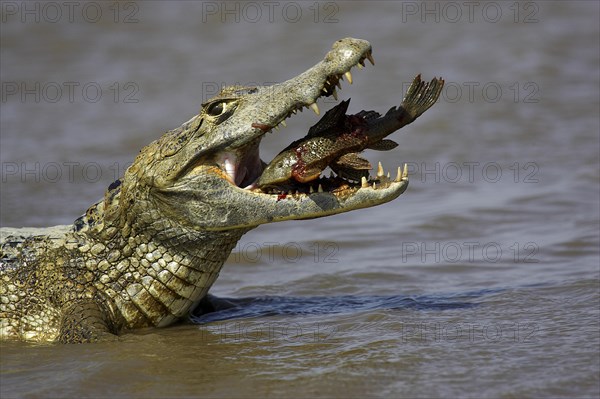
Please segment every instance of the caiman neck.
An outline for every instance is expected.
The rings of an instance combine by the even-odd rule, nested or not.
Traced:
[[[103,200],[89,208],[85,215],[75,221],[74,234],[83,245],[87,256],[93,255],[95,261],[85,268],[93,273],[95,288],[110,298],[115,307],[114,312],[122,316],[124,327],[133,328],[148,326],[165,326],[184,316],[205,296],[217,277],[223,264],[238,241],[250,228],[215,231],[203,231],[182,223],[169,215],[163,214],[145,193],[136,192],[134,201],[128,200],[121,204],[124,199],[114,182]]]

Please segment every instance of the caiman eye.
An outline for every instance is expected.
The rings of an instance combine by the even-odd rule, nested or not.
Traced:
[[[202,112],[209,117],[210,117],[212,122],[217,124],[221,123],[231,116],[235,109],[236,109],[237,103],[235,99],[228,98],[226,99],[216,99],[210,102],[202,104]]]
[[[224,111],[224,106],[225,102],[217,102],[212,104],[208,107],[207,112],[210,116],[217,116],[221,115]]]

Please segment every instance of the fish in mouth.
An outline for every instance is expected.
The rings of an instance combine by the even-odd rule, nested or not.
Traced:
[[[262,190],[273,190],[285,193],[291,191],[304,191],[308,182],[309,193],[314,192],[313,183],[318,185],[318,191],[323,191],[323,184],[329,187],[330,179],[319,178],[327,166],[341,179],[356,181],[360,181],[363,188],[368,186],[369,172],[372,168],[371,163],[358,155],[365,149],[386,151],[394,148],[399,144],[385,137],[415,120],[435,103],[439,97],[445,81],[435,78],[429,83],[423,82],[419,74],[413,81],[399,108],[393,107],[383,116],[374,111],[362,111],[354,115],[345,115],[350,101],[344,101],[330,110],[312,127],[304,138],[295,141],[279,153],[263,171],[256,184]],[[377,176],[380,184],[386,177],[379,162]]]

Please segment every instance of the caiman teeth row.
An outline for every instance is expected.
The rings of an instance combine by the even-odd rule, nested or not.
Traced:
[[[397,172],[397,176],[393,182],[390,179],[390,173],[385,174],[381,162],[378,163],[377,178],[374,182],[364,176],[361,177],[360,185],[360,189],[372,189],[376,190],[383,187],[383,188],[388,187],[391,183],[398,183],[402,181],[408,181],[408,165],[405,163],[403,167],[398,167]],[[300,190],[280,191],[276,189],[269,189],[263,192],[267,194],[278,195],[278,200],[286,198],[289,195],[296,198],[303,195],[311,195],[315,193],[324,193],[325,191],[322,184],[319,182],[316,191],[312,184],[308,184],[308,192],[306,192],[306,186]],[[351,186],[350,189],[356,190],[358,186]],[[335,188],[330,191],[335,192]],[[351,183],[347,181],[347,183],[353,184]]]
[[[338,94],[336,90],[336,86],[341,90],[341,82],[345,76],[347,81],[351,84],[353,83],[353,78],[349,69],[346,73],[331,76],[326,80],[325,85],[322,89],[323,93],[326,94],[331,93],[337,102],[338,98]],[[283,127],[287,127],[285,120],[293,114],[297,114],[298,111],[302,112],[304,107],[310,108],[316,115],[320,115],[320,110],[315,99],[313,103],[306,105],[301,105],[294,109],[283,119],[272,128],[279,130],[279,125],[283,125]],[[365,59],[368,59],[373,66],[375,63],[371,52],[368,52],[365,56],[360,59],[356,65],[360,69],[365,66]]]
[[[397,182],[404,181],[408,181],[408,167],[405,162],[403,169],[399,166],[397,170],[397,175],[394,181]],[[381,162],[379,162],[377,172],[377,178],[381,179],[385,176],[389,181],[390,177],[390,173],[385,173]],[[372,182],[372,186],[370,186],[369,181],[364,175],[361,179],[361,188],[367,188],[371,187],[374,189],[376,189],[376,182]]]
[[[331,94],[337,102],[338,98],[338,94],[336,90],[336,87],[341,90],[342,87],[340,82],[345,79],[351,84],[353,83],[353,79],[350,69],[342,74],[330,76],[326,81],[322,91],[325,94]],[[365,60],[367,59],[374,65],[374,60],[371,52],[368,52],[364,57],[360,59],[356,65],[361,70],[365,65]],[[319,109],[316,105],[317,98],[313,103],[308,105],[317,115],[320,115]],[[302,110],[302,107],[299,108]]]
[[[397,171],[397,175],[394,181],[399,182],[403,180],[408,180],[408,167],[406,162],[403,167],[398,166]],[[377,178],[381,179],[385,176],[388,179],[390,179],[390,174],[389,172],[386,174],[383,167],[381,162],[378,162],[377,175],[376,173]],[[367,180],[364,176],[361,181],[362,186],[365,187]]]

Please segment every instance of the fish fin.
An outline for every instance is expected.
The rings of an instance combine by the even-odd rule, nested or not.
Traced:
[[[380,141],[370,145],[366,148],[371,149],[378,151],[386,151],[391,150],[397,147],[398,145],[399,144],[394,141],[389,139],[384,139]]]
[[[301,171],[296,171],[292,172],[292,177],[297,181],[302,183],[306,183],[318,179],[322,171],[322,168],[315,166],[313,167],[308,167],[300,172]]]
[[[374,111],[365,111],[363,110],[356,114],[356,116],[361,117],[367,121],[379,118],[381,116],[378,112]]]
[[[421,76],[420,74],[415,77],[404,98],[400,107],[399,111],[404,111],[403,119],[405,119],[404,125],[410,123],[420,116],[438,100],[445,82],[440,78],[434,78],[428,83],[421,80]],[[392,112],[391,108],[388,113]]]
[[[325,113],[321,119],[314,125],[309,129],[308,133],[305,138],[309,138],[321,135],[324,132],[328,131],[332,128],[337,126],[345,121],[345,116],[349,105],[350,99],[343,101],[339,104]]]
[[[338,165],[330,165],[330,168],[340,177],[347,179],[356,181],[360,181],[363,176],[367,178],[369,177],[369,170],[358,169],[354,169],[350,167],[346,167]]]
[[[360,157],[358,153],[347,153],[338,158],[329,165],[332,170],[340,177],[356,181],[360,181],[362,176],[369,177],[369,171],[372,167],[368,160]]]
[[[385,115],[387,116],[388,115],[397,111],[397,107],[395,106],[392,107],[387,111]]]
[[[340,167],[356,169],[357,170],[369,170],[373,168],[369,161],[361,157],[360,157],[358,153],[354,152],[355,153],[348,153],[341,156],[331,163],[332,165]]]

